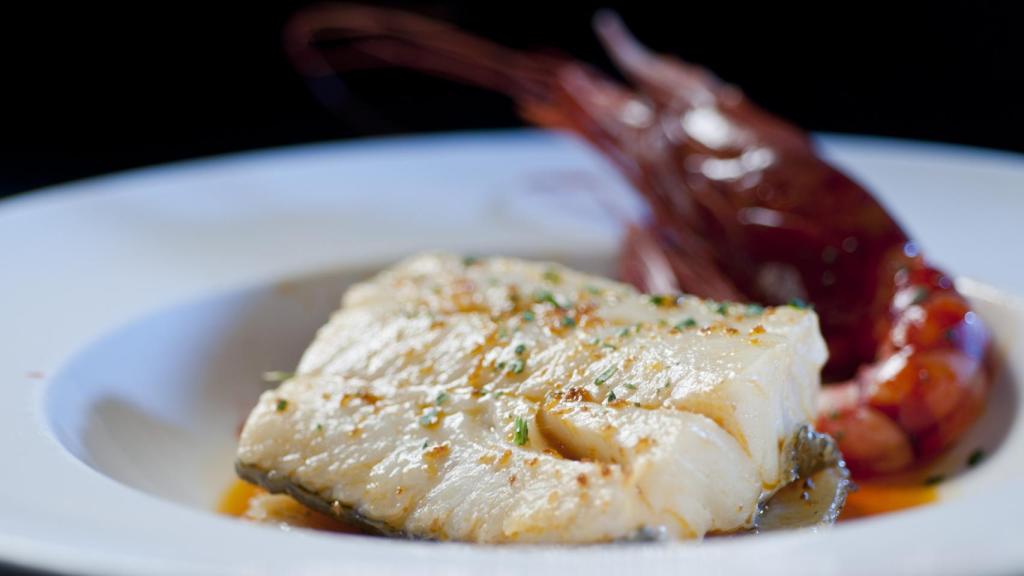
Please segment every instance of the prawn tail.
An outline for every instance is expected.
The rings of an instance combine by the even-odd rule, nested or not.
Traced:
[[[552,55],[516,51],[464,32],[446,23],[400,10],[354,5],[325,3],[307,8],[296,13],[285,26],[283,44],[294,66],[304,75],[311,78],[332,77],[340,72],[379,68],[406,68],[508,95],[545,125],[565,124],[550,104],[555,98],[557,70],[569,63],[568,59]]]

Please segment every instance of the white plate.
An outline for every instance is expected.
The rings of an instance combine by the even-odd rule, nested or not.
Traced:
[[[991,453],[982,465],[945,483],[941,504],[810,533],[789,533],[657,546],[601,546],[578,548],[495,547],[407,542],[301,531],[284,532],[215,515],[210,511],[230,478],[235,428],[261,388],[261,371],[289,368],[348,282],[405,254],[429,248],[556,258],[598,272],[609,272],[620,231],[619,218],[638,209],[620,177],[587,148],[563,136],[524,131],[330,144],[253,153],[136,171],[72,184],[0,203],[0,317],[4,330],[0,361],[0,560],[39,568],[100,574],[426,572],[478,574],[635,573],[863,574],[867,573],[982,574],[1024,570],[1018,523],[1023,514],[1024,430],[1017,421],[1024,354],[1024,307],[1003,293],[1024,294],[1024,273],[1018,251],[1024,244],[1024,164],[1018,156],[873,139],[825,137],[827,152],[878,192],[940,265],[1003,290],[961,279],[982,315],[994,324],[1007,365],[984,423],[948,462],[961,469],[965,452],[982,445]]]

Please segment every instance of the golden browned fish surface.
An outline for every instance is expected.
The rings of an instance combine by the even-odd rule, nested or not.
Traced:
[[[704,301],[691,296],[643,296],[628,286],[551,264],[501,258],[475,260],[433,253],[408,260],[349,290],[341,306],[307,349],[293,378],[263,396],[247,420],[238,451],[238,467],[273,489],[288,489],[325,510],[348,511],[386,531],[420,537],[487,542],[600,542],[653,533],[680,539],[750,528],[759,503],[793,478],[787,442],[813,419],[820,369],[827,355],[814,312],[793,307],[771,308]]]

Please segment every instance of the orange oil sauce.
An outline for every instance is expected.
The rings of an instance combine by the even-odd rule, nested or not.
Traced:
[[[217,507],[219,513],[258,523],[271,524],[283,527],[296,527],[336,532],[360,534],[364,532],[360,528],[342,522],[329,516],[310,509],[287,495],[270,495],[263,489],[237,478],[223,493]]]
[[[858,483],[858,489],[849,494],[844,508],[838,520],[843,521],[877,515],[934,503],[938,498],[938,492],[935,485],[924,485],[920,482],[902,483]]]

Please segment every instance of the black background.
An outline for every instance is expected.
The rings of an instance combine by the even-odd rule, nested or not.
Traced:
[[[292,69],[281,50],[281,29],[289,14],[306,3],[138,2],[128,9],[82,3],[68,5],[41,3],[4,9],[2,89],[3,141],[0,196],[62,181],[137,166],[237,150],[388,133],[519,126],[510,103],[498,95],[401,72],[364,72],[345,77],[355,98],[332,100],[327,108]],[[812,130],[864,133],[944,141],[1024,151],[1024,89],[1019,81],[1024,65],[1023,10],[1014,3],[819,3],[798,5],[764,2],[748,5],[734,2],[702,3],[678,0],[664,3],[616,2],[573,4],[554,2],[430,2],[404,5],[451,20],[468,29],[518,47],[553,47],[605,67],[606,63],[589,29],[589,17],[599,5],[616,6],[640,38],[654,47],[706,65],[743,88],[766,107]]]

